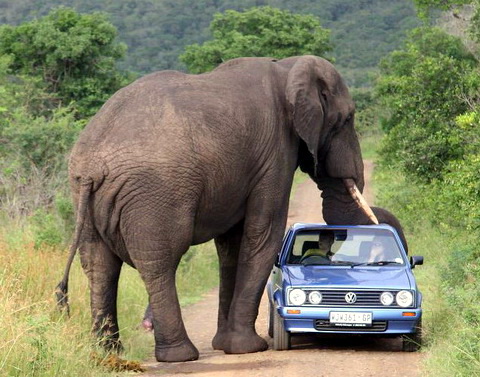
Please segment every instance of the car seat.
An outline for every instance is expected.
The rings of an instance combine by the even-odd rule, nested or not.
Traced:
[[[319,247],[319,245],[317,241],[306,241],[303,243],[302,250],[302,255],[304,255],[308,250],[313,249],[318,249]]]

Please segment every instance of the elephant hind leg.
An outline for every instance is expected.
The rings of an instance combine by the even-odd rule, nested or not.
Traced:
[[[174,229],[168,228],[169,220],[157,218],[155,214],[144,214],[141,218],[141,231],[135,232],[127,232],[127,229],[139,229],[138,216],[127,217],[122,224],[125,244],[128,252],[135,266],[140,274],[148,292],[155,340],[155,354],[157,361],[172,362],[195,360],[199,358],[199,353],[188,337],[183,321],[175,284],[176,270],[182,256],[188,249],[191,238],[188,224],[174,223]],[[130,223],[128,219],[136,219],[136,223]]]
[[[155,354],[157,361],[164,362],[174,362],[196,360],[199,356],[199,352],[188,337],[181,316],[181,311],[175,286],[175,267],[169,268],[156,268],[154,273],[150,268],[152,264],[148,263],[149,267],[136,263],[138,269],[145,283],[149,296],[149,304],[152,314],[152,318],[155,341]]]
[[[89,280],[92,317],[93,321],[92,328],[93,333],[98,337],[101,345],[110,350],[122,351],[122,347],[119,338],[119,330],[117,318],[117,295],[119,278],[122,265],[122,261],[117,257],[99,237],[95,237],[94,242],[89,242],[80,248],[80,255],[82,266]]]

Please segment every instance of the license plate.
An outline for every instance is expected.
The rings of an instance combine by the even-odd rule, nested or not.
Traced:
[[[339,326],[364,327],[372,325],[372,313],[368,312],[330,312],[330,322],[332,325]]]

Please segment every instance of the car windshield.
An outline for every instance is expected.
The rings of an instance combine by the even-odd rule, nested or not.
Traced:
[[[348,265],[352,266],[363,265],[400,265],[405,263],[396,240],[393,233],[389,229],[361,228],[347,228],[345,229],[328,229],[302,230],[296,233],[295,239],[291,248],[288,253],[287,264],[317,265]]]

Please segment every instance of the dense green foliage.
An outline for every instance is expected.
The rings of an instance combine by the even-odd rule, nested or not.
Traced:
[[[112,93],[127,83],[128,78],[115,67],[116,60],[121,57],[125,49],[123,45],[115,42],[116,30],[101,14],[81,15],[70,9],[60,8],[45,17],[16,26],[3,25],[0,30],[0,204],[2,215],[31,223],[39,237],[34,243],[58,244],[67,241],[70,235],[71,217],[65,214],[70,211],[64,208],[67,196],[66,157],[82,127]],[[45,212],[39,214],[39,207]]]
[[[392,53],[382,62],[381,73],[376,89],[384,113],[383,128],[386,134],[380,155],[381,170],[377,174],[377,180],[380,184],[378,202],[397,214],[406,228],[414,254],[426,254],[426,270],[418,270],[420,287],[426,287],[424,302],[426,331],[429,348],[426,371],[435,376],[465,376],[480,375],[480,269],[480,182],[480,89],[479,76],[480,62],[463,46],[462,41],[437,29],[424,27],[413,31],[403,49]],[[417,0],[417,5],[447,9],[464,4],[463,0],[438,2]],[[479,41],[480,19],[477,9],[469,27],[474,40]]]
[[[73,103],[83,117],[91,116],[113,92],[126,84],[126,77],[119,72],[115,65],[116,61],[124,56],[127,47],[115,41],[117,31],[114,26],[108,22],[105,16],[97,13],[89,15],[81,15],[70,9],[59,8],[43,18],[15,26],[5,25],[0,28],[0,56],[10,56],[9,69],[12,74],[41,78],[42,86],[49,95],[52,108]]]
[[[322,26],[332,31],[331,40],[334,48],[332,54],[340,70],[346,77],[350,85],[361,86],[370,85],[372,73],[381,57],[398,47],[403,39],[405,31],[418,24],[412,3],[408,0],[360,0],[347,2],[342,0],[197,0],[193,2],[185,0],[139,0],[135,1],[125,0],[108,1],[92,0],[43,0],[34,2],[27,0],[0,0],[0,23],[19,24],[29,19],[47,14],[51,9],[60,5],[70,6],[80,12],[87,13],[94,11],[101,11],[106,13],[111,21],[119,30],[119,38],[128,45],[128,53],[121,67],[137,72],[145,73],[163,69],[186,69],[177,58],[183,52],[185,46],[196,43],[201,44],[212,38],[209,28],[215,13],[223,13],[228,10],[244,11],[254,6],[270,6],[300,14],[310,14],[319,19]]]
[[[479,208],[478,173],[480,166],[477,160],[476,165],[469,165],[468,174],[464,175],[466,169],[455,172],[456,177],[447,178],[447,184],[411,184],[411,179],[397,170],[384,166],[376,171],[375,180],[377,191],[376,203],[393,211],[400,219],[405,228],[411,254],[425,256],[425,264],[415,269],[418,284],[423,294],[424,324],[425,341],[427,356],[424,360],[423,375],[447,377],[452,376],[467,377],[480,375],[480,325],[480,272],[478,267],[480,263],[480,246],[478,230]],[[470,209],[475,209],[476,214],[468,214]],[[471,192],[477,190],[476,194],[471,197]],[[471,187],[463,189],[464,183]]]
[[[467,100],[471,91],[476,89],[479,83],[475,73],[478,62],[466,49],[458,38],[450,36],[437,28],[420,28],[411,32],[404,49],[393,53],[383,60],[381,66],[381,76],[376,87],[378,96],[386,111],[383,123],[384,130],[388,131],[382,152],[385,159],[390,164],[395,163],[417,178],[427,181],[440,177],[449,162],[463,157],[467,150],[471,135],[455,125],[455,117],[468,111]]]
[[[300,15],[270,7],[255,7],[243,12],[228,10],[223,14],[217,13],[209,28],[214,38],[201,45],[195,44],[185,47],[185,53],[180,56],[180,60],[184,62],[191,73],[201,73],[211,70],[223,62],[238,57],[259,57],[266,56],[280,59],[292,56],[303,55],[310,55],[325,56],[325,53],[331,50],[329,39],[329,31],[321,27],[319,21],[311,15]]]
[[[470,4],[477,0],[413,0],[419,12],[420,16],[424,17],[428,17],[429,13],[433,10],[443,10],[443,11],[462,6],[463,5]]]

